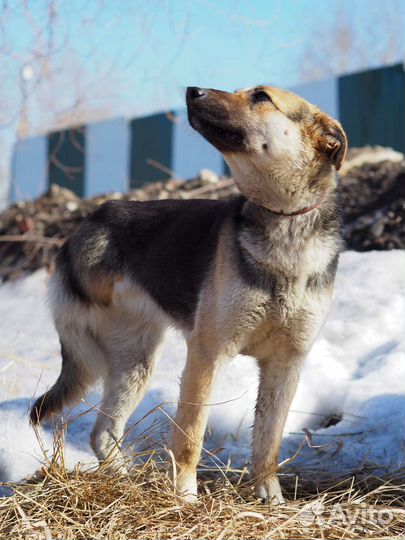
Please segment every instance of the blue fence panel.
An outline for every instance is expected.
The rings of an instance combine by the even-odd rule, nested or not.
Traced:
[[[224,174],[225,168],[225,164],[221,154],[190,126],[188,122],[186,110],[180,110],[175,112],[172,164],[173,170],[178,178],[187,179],[195,177],[201,169],[209,169],[220,175]]]
[[[9,199],[13,201],[29,199],[37,197],[47,190],[48,184],[47,179],[48,157],[48,151],[47,138],[44,136],[26,139],[17,142],[13,150],[11,182]]]
[[[337,78],[328,78],[330,79],[321,80],[308,83],[293,88],[290,90],[320,108],[324,112],[335,118],[339,118],[339,107],[338,84]]]
[[[85,195],[88,196],[115,191],[116,192],[124,192],[128,190],[129,186],[129,151],[130,135],[129,124],[127,120],[122,118],[87,125],[86,134],[85,186]]]

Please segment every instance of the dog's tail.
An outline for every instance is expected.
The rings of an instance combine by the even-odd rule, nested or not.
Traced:
[[[94,382],[94,378],[86,365],[74,358],[70,351],[61,343],[62,365],[61,373],[53,387],[35,401],[30,410],[30,420],[33,425],[38,424],[48,417],[53,413],[58,413],[66,406],[76,404],[84,394],[90,384]]]

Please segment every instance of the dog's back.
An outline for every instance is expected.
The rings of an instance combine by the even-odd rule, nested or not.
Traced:
[[[191,324],[201,286],[214,257],[221,228],[227,220],[233,220],[241,210],[245,199],[240,195],[227,201],[207,200],[170,200],[143,202],[125,201],[110,201],[105,203],[77,229],[61,250],[57,259],[56,269],[68,293],[85,303],[108,306],[111,302],[114,284],[126,278],[143,287],[167,314]]]

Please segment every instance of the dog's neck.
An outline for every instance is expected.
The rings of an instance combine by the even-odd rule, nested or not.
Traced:
[[[309,213],[319,205],[325,194],[336,187],[336,175],[333,165],[328,161],[319,162],[310,155],[300,155],[300,159],[293,159],[288,154],[281,159],[269,161],[262,156],[235,153],[224,155],[229,166],[236,185],[242,194],[251,201],[270,210],[275,214],[289,217]]]
[[[298,276],[304,280],[319,267],[323,270],[334,256],[341,250],[340,220],[336,210],[336,191],[330,191],[324,200],[311,210],[292,216],[281,215],[246,199],[241,212],[241,223],[238,234],[238,241],[245,255],[250,257],[258,266],[285,276]]]
[[[289,213],[280,212],[267,208],[267,210],[268,210],[274,214],[285,217],[295,217],[301,215],[306,214],[316,209],[320,206],[324,199],[324,196],[320,196],[318,202],[317,202],[309,206],[304,207],[296,211]]]
[[[250,217],[255,216],[261,221],[267,222],[268,220],[281,222],[282,221],[288,222],[292,220],[286,218],[297,218],[297,222],[302,222],[306,218],[312,218],[317,215],[323,210],[329,208],[331,204],[335,205],[336,195],[336,189],[328,189],[327,191],[314,197],[314,203],[300,207],[290,212],[279,211],[272,208],[269,204],[263,205],[246,197],[246,201],[243,214]]]
[[[323,197],[312,205],[287,214],[274,211],[257,203],[247,199],[242,209],[241,216],[245,221],[247,228],[253,227],[257,231],[261,231],[262,238],[271,238],[273,242],[276,238],[278,244],[284,244],[292,249],[294,243],[304,241],[324,222],[330,223],[331,228],[335,231],[339,224],[336,214],[336,189],[326,191]]]

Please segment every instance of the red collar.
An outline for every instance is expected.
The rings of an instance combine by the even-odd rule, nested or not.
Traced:
[[[320,206],[320,205],[323,201],[323,199],[322,198],[319,202],[308,207],[304,207],[304,208],[291,213],[287,213],[279,212],[273,210],[269,210],[273,213],[282,216],[288,217],[292,217],[300,215],[305,214],[315,209]]]

